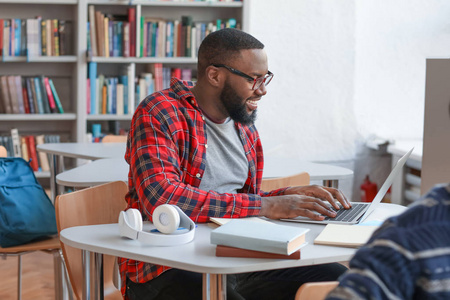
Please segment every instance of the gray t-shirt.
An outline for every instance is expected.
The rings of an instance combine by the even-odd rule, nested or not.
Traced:
[[[212,190],[219,193],[235,193],[242,188],[248,176],[249,168],[248,161],[245,155],[245,152],[237,130],[233,121],[229,118],[223,124],[217,124],[205,117],[207,140],[205,171],[199,188],[206,191]]]

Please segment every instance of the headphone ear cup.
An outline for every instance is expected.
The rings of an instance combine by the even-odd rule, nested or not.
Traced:
[[[177,230],[180,224],[180,217],[179,213],[174,206],[167,204],[158,206],[153,213],[153,223],[158,231],[167,234],[173,233],[176,229]]]
[[[135,209],[129,209],[124,213],[126,213],[127,219],[130,225],[133,229],[138,231],[142,231],[143,227],[143,223],[141,214],[140,214],[139,210]]]

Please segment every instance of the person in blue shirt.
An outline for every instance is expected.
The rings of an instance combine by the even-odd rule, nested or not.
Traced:
[[[326,300],[359,299],[403,299],[425,300],[436,299],[450,299],[450,184],[441,184],[436,186],[403,213],[385,221],[364,246],[358,250],[350,262],[350,270],[339,277],[339,285],[327,295]]]

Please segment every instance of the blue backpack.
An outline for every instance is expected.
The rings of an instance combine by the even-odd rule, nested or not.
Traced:
[[[10,157],[6,158],[0,158],[0,247],[9,247],[24,244],[33,240],[56,234],[57,230],[54,206],[45,191],[36,179],[33,171],[28,162],[21,158],[15,157]]]

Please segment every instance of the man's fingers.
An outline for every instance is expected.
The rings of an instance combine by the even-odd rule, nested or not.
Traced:
[[[351,207],[351,204],[345,196],[339,189],[331,188],[325,188],[331,195],[332,193],[333,198],[340,202],[345,209],[347,209]]]

